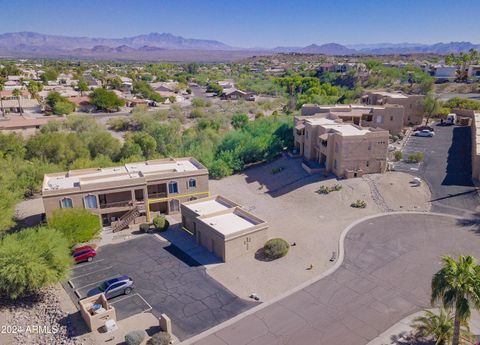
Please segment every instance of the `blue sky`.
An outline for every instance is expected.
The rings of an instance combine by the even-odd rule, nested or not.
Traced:
[[[427,43],[458,41],[469,41],[480,44],[480,25],[478,21],[480,10],[480,1],[476,0],[308,0],[242,0],[238,1],[222,0],[80,0],[0,0],[0,32],[33,31],[40,33],[98,37],[122,37],[153,32],[168,32],[190,38],[215,39],[234,46],[245,47],[303,46],[313,43],[319,44],[333,42],[345,44],[391,42],[395,43],[404,42]]]

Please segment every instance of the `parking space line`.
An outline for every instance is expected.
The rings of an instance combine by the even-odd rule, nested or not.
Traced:
[[[74,270],[78,268],[83,268],[91,265],[105,260],[106,259],[101,259],[97,260],[90,262],[78,264],[72,267],[71,270]]]
[[[112,268],[114,266],[109,266],[98,270],[87,273],[82,275],[76,276],[70,279],[72,280],[86,276],[96,273],[100,272],[104,270]]]
[[[152,310],[152,306],[138,293],[136,293],[134,294],[128,295],[123,297],[123,298],[116,300],[112,302],[110,302],[108,303],[112,305],[114,304],[135,296],[137,296],[141,298],[144,303],[149,307],[141,312],[146,312]]]

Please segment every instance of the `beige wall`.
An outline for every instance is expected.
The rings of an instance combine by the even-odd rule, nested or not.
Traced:
[[[227,262],[231,260],[246,254],[250,254],[254,255],[258,249],[262,248],[268,239],[268,228],[269,227],[265,226],[249,234],[246,234],[236,238],[226,241],[225,246],[225,254],[224,261]]]
[[[170,175],[166,178],[157,178],[146,181],[141,179],[136,185],[134,181],[130,181],[128,186],[119,186],[120,183],[113,182],[97,184],[89,184],[88,188],[78,189],[73,188],[65,191],[60,190],[48,191],[43,193],[43,200],[46,216],[49,217],[54,210],[61,208],[61,200],[65,198],[72,198],[73,207],[80,208],[85,208],[84,198],[89,195],[94,195],[97,199],[97,209],[90,209],[93,213],[104,215],[128,211],[134,207],[135,195],[135,190],[142,189],[144,196],[144,201],[137,203],[147,209],[149,203],[178,199],[180,203],[187,201],[193,198],[202,198],[208,196],[209,191],[208,180],[208,173],[205,169],[198,172],[183,173]],[[149,185],[163,184],[167,185],[166,189],[167,195],[161,198],[148,198],[147,189]],[[100,204],[99,195],[107,194],[107,203],[112,203],[126,201],[130,201],[131,205],[112,205],[112,207],[100,208]],[[178,189],[178,193],[168,193],[168,183],[172,181],[177,182]],[[192,179],[196,179],[196,188],[188,187],[188,183]],[[168,208],[168,213],[174,213]]]
[[[423,109],[422,102],[425,96],[421,95],[406,95],[405,94],[406,98],[399,98],[386,96],[373,92],[367,93],[367,104],[373,105],[380,104],[395,104],[403,106],[405,110],[404,125],[410,125],[408,124],[418,125],[422,123],[424,114]]]
[[[460,117],[464,117],[472,119],[470,123],[471,125],[471,135],[472,157],[472,178],[476,180],[480,180],[480,112],[476,113],[474,110],[460,109],[453,109],[452,112],[456,114]]]

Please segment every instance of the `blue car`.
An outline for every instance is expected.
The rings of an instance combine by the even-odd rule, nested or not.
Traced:
[[[108,280],[104,282],[99,286],[91,290],[87,294],[88,297],[93,296],[98,294],[103,293],[107,299],[112,299],[110,298],[116,297],[123,294],[127,295],[131,293],[132,289],[134,288],[133,284],[133,280],[129,277],[124,275]]]

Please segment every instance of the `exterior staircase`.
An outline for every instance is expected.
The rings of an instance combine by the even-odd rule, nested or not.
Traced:
[[[136,218],[141,215],[141,211],[138,206],[135,206],[134,208],[126,213],[116,222],[111,226],[112,232],[117,232],[122,230],[128,227],[134,220]]]

